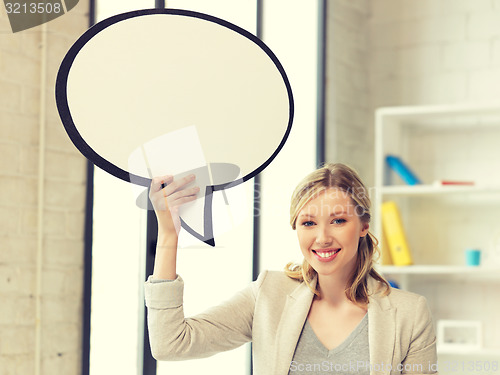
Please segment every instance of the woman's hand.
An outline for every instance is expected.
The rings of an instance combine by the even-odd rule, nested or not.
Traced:
[[[196,200],[196,196],[200,189],[197,187],[186,187],[195,180],[195,175],[189,175],[176,181],[170,176],[157,177],[152,179],[149,197],[153,205],[156,215],[158,223],[158,231],[157,248],[155,259],[153,274],[153,278],[160,279],[172,280],[176,278],[176,261],[178,234],[180,230],[180,226],[179,207],[183,204]]]
[[[200,189],[196,186],[192,187],[185,187],[195,180],[195,175],[189,175],[178,180],[174,181],[173,176],[154,177],[152,180],[149,196],[155,211],[157,218],[159,232],[164,232],[165,234],[178,236],[180,229],[179,207],[183,204],[195,200]]]

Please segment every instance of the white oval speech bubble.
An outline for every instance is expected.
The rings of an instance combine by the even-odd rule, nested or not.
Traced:
[[[237,185],[257,175],[274,159],[283,146],[291,130],[294,109],[292,91],[283,67],[269,48],[257,37],[233,24],[206,14],[176,9],[147,9],[117,15],[100,22],[84,33],[69,50],[60,67],[56,82],[56,98],[59,114],[69,137],[82,154],[100,168],[123,180],[148,187],[152,176],[170,174],[180,175],[212,165],[238,166],[239,174],[235,176],[231,167],[229,172],[210,177],[204,185],[205,199],[214,192]],[[212,245],[211,219],[205,203],[204,234],[197,237]]]

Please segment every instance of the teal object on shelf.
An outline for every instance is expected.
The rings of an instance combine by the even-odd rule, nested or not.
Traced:
[[[480,264],[481,255],[481,251],[477,249],[468,249],[465,251],[466,265],[469,266],[479,266]]]
[[[399,157],[392,155],[386,155],[386,161],[390,168],[394,170],[408,185],[412,185],[421,184],[421,182],[418,178],[410,169]]]

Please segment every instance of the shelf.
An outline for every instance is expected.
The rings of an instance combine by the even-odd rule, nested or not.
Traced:
[[[465,193],[500,193],[500,186],[471,186],[461,185],[447,186],[425,185],[399,185],[395,186],[383,186],[380,192],[384,195],[399,195],[403,196],[418,195],[439,195],[441,194],[446,195],[452,193],[462,194]]]
[[[382,265],[377,268],[382,274],[393,275],[466,275],[483,276],[500,278],[500,267],[492,267],[480,266],[476,267],[472,266],[457,266],[435,265],[420,265],[402,266]]]
[[[500,103],[496,101],[494,102],[477,104],[467,103],[459,103],[451,105],[443,105],[395,107],[390,107],[380,108],[376,110],[376,117],[392,120],[397,120],[403,125],[409,124],[404,120],[419,121],[427,121],[430,117],[436,124],[436,119],[439,120],[441,116],[445,119],[444,124],[456,126],[460,119],[465,118],[469,124],[474,126],[478,123],[489,123],[498,124],[500,120]],[[471,124],[470,118],[476,119]]]
[[[451,355],[470,356],[481,356],[490,357],[488,356],[496,357],[500,357],[500,348],[484,348],[472,350],[470,349],[443,349],[438,346],[437,351],[438,355],[448,355],[453,356]]]
[[[482,333],[488,333],[488,341],[476,340],[488,347],[477,349],[445,345],[437,348],[439,356],[445,358],[440,365],[440,373],[454,375],[464,372],[449,366],[470,361],[485,363],[500,359],[499,316],[496,312],[499,306],[495,298],[500,284],[500,262],[496,262],[499,242],[497,218],[500,207],[500,180],[496,172],[500,167],[500,149],[497,144],[500,134],[500,101],[487,103],[465,103],[449,105],[381,108],[375,111],[375,186],[369,190],[373,205],[372,227],[375,235],[389,252],[389,247],[383,237],[382,205],[387,201],[394,201],[398,206],[400,216],[416,265],[398,266],[377,264],[376,269],[382,276],[398,285],[400,289],[424,294],[430,301],[429,305],[434,316],[446,316],[451,320],[466,317],[473,321],[479,321],[483,323]],[[409,186],[396,173],[387,166],[386,155],[397,155],[420,177],[423,184]],[[481,259],[481,266],[466,266],[464,252],[469,247],[492,252],[492,257]],[[442,185],[437,180],[472,181],[473,185]]]

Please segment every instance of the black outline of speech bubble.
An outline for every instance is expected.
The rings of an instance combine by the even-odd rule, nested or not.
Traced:
[[[210,198],[215,191],[223,190],[235,186],[256,176],[266,168],[282,149],[290,133],[294,115],[294,104],[291,86],[283,67],[272,51],[255,35],[225,20],[202,13],[178,9],[143,9],[116,15],[99,22],[86,31],[73,45],[67,53],[62,62],[57,75],[55,89],[56,102],[60,118],[70,139],[80,152],[94,164],[114,176],[128,182],[147,187],[151,185],[151,179],[133,174],[122,169],[108,161],[95,152],[90,145],[86,143],[78,131],[73,121],[67,99],[67,83],[70,69],[77,55],[90,40],[101,31],[114,24],[124,20],[145,15],[160,14],[192,17],[215,23],[238,33],[250,40],[262,49],[271,59],[282,76],[289,97],[289,118],[287,128],[281,142],[273,153],[265,162],[242,178],[229,182],[211,186],[207,186],[207,192]],[[202,236],[197,233],[182,220],[183,227],[196,237],[209,245],[214,246],[213,233],[206,233]],[[211,208],[206,205],[204,215],[211,213]],[[208,228],[212,226],[210,221]]]

